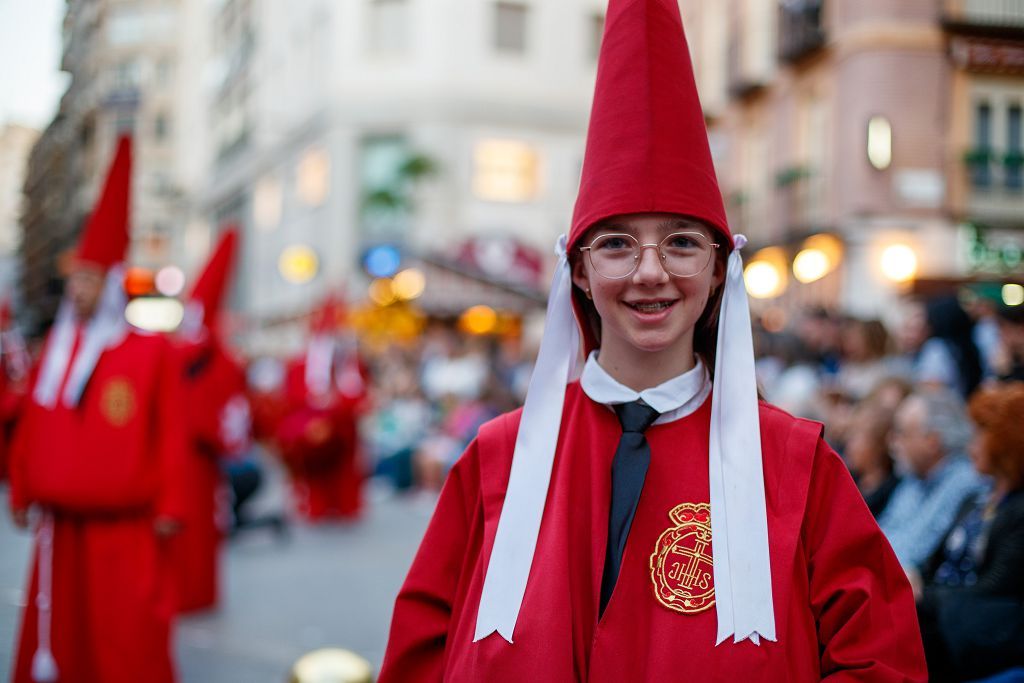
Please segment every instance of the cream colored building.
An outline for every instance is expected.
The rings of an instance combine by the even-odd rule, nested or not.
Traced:
[[[22,192],[27,161],[32,147],[39,135],[39,131],[31,127],[9,123],[0,128],[0,301],[11,296],[17,270],[16,257],[21,235],[19,223],[23,211]]]
[[[578,183],[605,2],[601,0],[381,0],[226,0],[216,4],[211,18],[213,53],[208,108],[213,157],[201,201],[209,232],[232,220],[243,225],[244,249],[238,304],[257,321],[302,313],[330,287],[347,284],[351,298],[358,298],[367,284],[359,262],[366,247],[391,242],[413,253],[452,253],[469,237],[514,238],[548,256],[558,234],[567,228]],[[403,186],[402,165],[427,160],[436,172]],[[397,197],[403,202],[392,211],[380,200]]]
[[[94,202],[120,132],[129,130],[134,136],[134,157],[131,224],[133,240],[130,260],[135,264],[157,269],[176,260],[176,238],[188,218],[188,184],[195,181],[202,158],[187,143],[197,136],[197,124],[186,116],[197,107],[200,85],[183,66],[198,70],[192,61],[203,54],[201,25],[187,30],[190,13],[207,4],[204,0],[69,0],[63,26],[64,47],[60,68],[72,77],[54,120],[42,134],[38,151],[28,171],[22,252],[24,297],[37,309],[32,317],[42,324],[55,310],[59,285],[56,279],[57,256],[76,242],[78,232]]]
[[[983,0],[681,0],[723,190],[734,231],[746,233],[755,247],[778,246],[764,258],[781,263],[782,282],[757,307],[823,304],[862,314],[892,314],[897,296],[911,289],[928,293],[958,280],[1021,278],[1019,251],[1024,244],[1024,189],[1021,184],[1022,108],[1024,101],[1024,3]],[[808,283],[797,280],[791,267],[807,238],[820,232],[836,237],[843,246],[831,272]],[[815,275],[812,261],[805,261],[802,276]]]

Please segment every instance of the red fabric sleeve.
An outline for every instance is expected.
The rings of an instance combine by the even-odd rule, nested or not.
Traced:
[[[37,360],[32,366],[26,386],[26,391],[19,406],[18,419],[15,424],[9,450],[7,454],[7,475],[9,483],[9,497],[8,504],[11,511],[25,510],[31,502],[27,498],[24,469],[25,465],[25,458],[28,457],[26,441],[28,427],[25,420],[20,419],[23,413],[27,410],[41,367],[41,360]]]
[[[927,670],[911,587],[893,551],[868,510],[846,467],[839,457],[823,440],[819,440],[814,462],[802,537],[807,557],[811,606],[816,618],[821,654],[822,680],[838,683],[848,681],[894,682],[927,681]]]
[[[188,430],[185,420],[185,394],[182,376],[181,357],[168,343],[163,351],[157,395],[152,398],[154,430],[152,441],[157,454],[160,480],[156,511],[157,516],[183,520],[188,505],[185,480]]]
[[[433,516],[405,581],[396,600],[388,644],[378,683],[392,683],[442,681],[446,657],[446,643],[457,589],[468,550],[474,546],[471,540],[473,511],[479,507],[479,487],[474,477],[477,471],[472,465],[477,459],[477,442],[473,441],[448,475]]]

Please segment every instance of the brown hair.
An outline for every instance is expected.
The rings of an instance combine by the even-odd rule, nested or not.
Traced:
[[[1024,417],[1024,382],[1010,382],[978,390],[971,398],[968,407],[969,414],[978,427],[990,460],[994,476],[1009,481],[1013,489],[1024,485]]]

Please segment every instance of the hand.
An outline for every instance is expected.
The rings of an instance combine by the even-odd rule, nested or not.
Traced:
[[[28,510],[24,508],[11,510],[12,521],[16,527],[22,530],[28,529],[29,523]]]
[[[180,522],[173,518],[165,516],[160,516],[154,519],[153,525],[156,535],[160,538],[169,538],[180,532],[182,526]]]
[[[924,591],[923,579],[919,571],[913,567],[906,570],[907,577],[911,585],[915,601],[920,601]]]

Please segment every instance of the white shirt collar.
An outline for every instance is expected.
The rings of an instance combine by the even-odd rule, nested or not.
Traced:
[[[711,391],[712,385],[705,367],[698,356],[695,366],[690,370],[653,387],[637,392],[622,384],[612,377],[597,361],[597,351],[592,351],[588,358],[580,380],[583,391],[594,401],[609,406],[638,400],[642,400],[661,414],[654,424],[659,424],[676,420],[692,413],[704,403]]]

